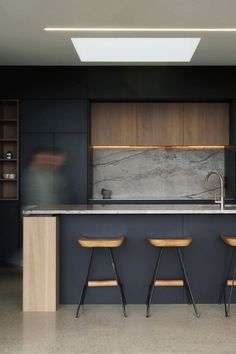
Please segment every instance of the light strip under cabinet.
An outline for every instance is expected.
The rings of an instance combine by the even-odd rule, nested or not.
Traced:
[[[92,145],[89,147],[95,150],[147,150],[216,150],[233,149],[233,146],[229,145],[215,146],[208,146],[188,145],[145,145],[141,146],[137,145],[129,145],[125,146],[125,145],[120,146],[116,145],[113,146],[109,145]]]

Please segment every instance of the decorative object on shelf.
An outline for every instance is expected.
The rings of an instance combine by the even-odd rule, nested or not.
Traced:
[[[14,180],[16,179],[16,173],[10,173],[9,175],[9,179]]]
[[[15,180],[16,178],[16,173],[4,173],[3,175],[3,179],[10,180]]]
[[[11,174],[8,173],[4,173],[3,175],[3,179],[9,179],[9,175]]]
[[[11,151],[7,151],[6,156],[5,154],[6,159],[12,159],[12,152]]]
[[[104,187],[101,191],[101,192],[103,199],[111,199],[112,191],[113,190],[104,189]]]

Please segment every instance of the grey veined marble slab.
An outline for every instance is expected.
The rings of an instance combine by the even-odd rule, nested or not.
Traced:
[[[101,198],[101,188],[112,189],[112,198],[117,199],[147,198],[154,199],[214,199],[215,195],[218,191],[219,182],[215,176],[210,178],[207,185],[205,181],[205,177],[210,170],[221,170],[224,174],[224,151],[208,150],[197,151],[193,150],[184,151],[170,150],[129,150],[125,151],[113,150],[94,150],[93,155],[93,199]]]

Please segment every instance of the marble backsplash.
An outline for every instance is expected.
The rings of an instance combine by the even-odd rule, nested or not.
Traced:
[[[219,183],[218,178],[212,175],[207,185],[205,181],[205,177],[210,170],[217,170],[224,171],[224,151],[208,150],[130,150],[124,151],[120,150],[93,150],[93,199],[101,199],[101,188],[112,189],[112,199],[186,199],[190,200],[199,199],[214,199],[215,193],[219,193],[218,189]]]

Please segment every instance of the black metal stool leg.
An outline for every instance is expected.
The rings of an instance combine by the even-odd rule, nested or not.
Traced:
[[[235,248],[232,249],[232,253],[231,255],[229,264],[227,270],[225,274],[221,288],[219,297],[218,302],[220,305],[222,302],[222,298],[224,295],[225,289],[225,285],[229,276],[233,261],[235,254]]]
[[[233,274],[232,285],[230,289],[229,299],[228,300],[227,315],[226,317],[229,317],[230,313],[230,308],[232,296],[233,292],[234,284],[236,276],[236,266],[235,266]]]
[[[121,284],[117,269],[114,258],[113,253],[111,248],[109,248],[109,250],[112,266],[115,274],[119,289],[121,299],[123,310],[123,314],[125,318],[127,317],[126,308],[126,301],[123,290],[122,284]]]
[[[225,285],[223,284],[222,283],[220,290],[220,294],[218,300],[218,304],[221,305],[222,303],[222,298],[224,298],[224,289]]]
[[[226,298],[226,290],[225,292],[226,285],[224,285],[223,290],[223,295],[224,303],[225,313],[225,317],[228,317],[227,309]]]
[[[188,301],[188,304],[191,305],[192,305],[192,303],[189,291],[188,286],[187,288],[186,283],[184,286],[186,293]]]
[[[197,309],[194,299],[193,294],[191,289],[189,280],[187,274],[182,257],[181,253],[178,247],[177,250],[180,262],[182,269],[186,284],[188,288],[189,293],[191,300],[191,301],[193,305],[196,316],[197,317],[199,317],[200,316]]]
[[[80,297],[76,313],[75,318],[78,318],[78,316],[81,304],[84,302],[84,299],[87,287],[89,277],[92,261],[94,254],[94,249],[93,247],[91,254],[89,262],[88,269],[85,281],[83,287]]]
[[[150,308],[153,294],[155,286],[155,280],[156,280],[159,268],[161,259],[163,252],[163,247],[161,247],[159,253],[154,270],[152,281],[151,285],[150,283],[148,298],[147,297],[147,302],[146,317],[148,318],[150,314]]]

